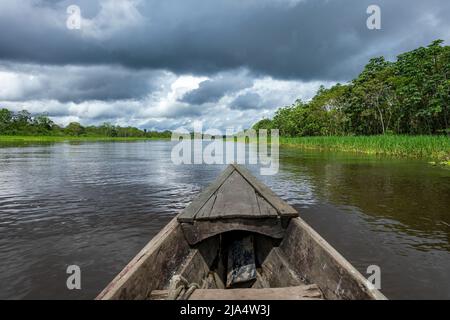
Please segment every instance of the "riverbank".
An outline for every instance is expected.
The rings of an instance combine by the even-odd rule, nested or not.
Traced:
[[[436,164],[450,165],[450,138],[446,136],[411,136],[388,135],[384,136],[329,136],[307,137],[292,137],[294,138],[280,137],[280,144],[310,149],[333,151],[356,152],[369,154],[394,156],[412,158],[418,158],[425,159]]]
[[[75,142],[92,141],[133,141],[156,140],[167,140],[166,138],[154,137],[116,137],[94,136],[16,136],[0,135],[0,143],[21,143],[44,142],[67,142],[71,141]]]
[[[282,145],[316,150],[329,151],[353,152],[369,154],[393,156],[408,158],[425,159],[434,164],[450,165],[450,138],[446,136],[409,136],[388,135],[384,136],[328,136],[306,137],[280,137],[280,144]],[[166,138],[154,137],[115,137],[93,136],[10,136],[0,135],[0,144],[19,143],[36,143],[69,142],[98,141],[134,141],[157,140],[170,140]]]

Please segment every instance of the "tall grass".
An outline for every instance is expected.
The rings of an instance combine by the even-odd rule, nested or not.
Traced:
[[[333,151],[356,152],[370,154],[385,155],[414,158],[421,158],[443,163],[450,164],[450,138],[447,136],[413,136],[391,135],[383,136],[329,136],[307,137],[281,137],[280,141],[282,145],[286,145],[295,146],[307,149],[316,149]],[[118,137],[98,137],[50,136],[8,136],[0,135],[0,143],[16,143],[48,142],[81,141],[127,141],[150,140],[159,140],[162,138]]]
[[[391,135],[383,136],[352,136],[298,137],[290,138],[284,137],[280,138],[281,144],[297,146],[308,149],[316,149],[336,151],[355,152],[359,152],[369,154],[386,155],[415,158],[422,158],[442,162],[450,162],[450,138],[447,136],[413,136]]]

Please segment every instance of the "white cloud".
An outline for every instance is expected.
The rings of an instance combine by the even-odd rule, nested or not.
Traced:
[[[11,100],[19,99],[27,93],[34,92],[40,89],[40,82],[34,75],[30,74],[18,73],[7,71],[2,71],[0,68],[0,99]]]
[[[277,80],[270,77],[253,77],[249,85],[239,86],[233,90],[224,85],[223,97],[216,102],[203,103],[199,105],[183,101],[182,97],[187,93],[197,90],[202,82],[207,80],[213,83],[218,79],[223,83],[223,74],[206,77],[190,75],[176,75],[170,72],[158,70],[139,71],[107,66],[47,66],[4,64],[0,69],[0,105],[15,111],[26,109],[34,114],[46,113],[58,123],[64,125],[75,120],[85,125],[98,124],[106,121],[125,126],[129,125],[150,129],[174,129],[182,125],[190,125],[195,119],[205,122],[205,129],[216,128],[223,130],[227,127],[233,127],[237,130],[250,127],[254,123],[264,117],[271,117],[278,107],[292,104],[298,98],[308,101],[315,93],[321,84],[331,86],[333,82],[306,82],[291,80]],[[250,110],[233,106],[236,97],[245,96],[250,99],[255,98],[256,106]],[[242,69],[228,72],[227,77],[236,81],[248,83],[249,73]]]

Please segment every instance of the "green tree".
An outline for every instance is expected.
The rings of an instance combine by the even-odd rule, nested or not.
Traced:
[[[38,132],[41,134],[47,134],[51,132],[54,127],[54,122],[46,115],[42,114],[42,115],[35,116],[33,120],[33,124]]]
[[[80,123],[76,122],[71,122],[69,125],[68,124],[64,130],[67,135],[74,136],[78,136],[82,135],[85,131],[85,129]]]
[[[427,47],[422,47],[400,55],[396,62],[390,62],[381,57],[371,59],[359,76],[346,85],[337,84],[329,89],[321,87],[313,99],[308,102],[297,101],[291,106],[281,108],[277,110],[271,122],[265,118],[254,126],[259,127],[269,124],[275,128],[279,128],[281,134],[286,136],[354,134],[361,135],[367,135],[393,133],[402,134],[427,134],[450,133],[449,125],[450,121],[450,46],[443,46],[443,40],[436,40]]]
[[[6,134],[10,133],[13,117],[13,113],[7,109],[4,108],[0,110],[0,134]]]
[[[21,134],[26,134],[30,132],[32,128],[31,123],[32,125],[32,118],[30,113],[26,110],[23,110],[13,114],[13,119],[12,128],[13,132],[15,132]]]
[[[255,124],[254,124],[252,128],[255,130],[265,129],[268,130],[272,129],[273,125],[273,124],[272,120],[265,118],[259,121]]]

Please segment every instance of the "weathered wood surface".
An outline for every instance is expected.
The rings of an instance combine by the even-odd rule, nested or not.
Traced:
[[[196,217],[197,220],[202,219],[208,219],[208,220],[229,218],[246,217],[252,218],[255,217],[260,216],[260,212],[259,207],[254,189],[250,185],[237,171],[234,171],[217,191],[215,202],[208,216],[200,217]]]
[[[223,290],[219,289],[212,289],[208,290],[200,289],[194,291],[189,300],[317,300],[322,299],[322,294],[317,285],[303,285],[294,287],[276,288],[250,289],[227,289]]]
[[[233,165],[236,170],[251,184],[258,194],[264,198],[267,202],[273,206],[281,217],[297,217],[298,213],[295,209],[279,197],[268,187],[260,181],[255,178],[245,167],[238,165]]]
[[[225,289],[225,286],[222,280],[216,272],[209,272],[207,277],[206,278],[204,288],[202,285],[202,289]]]
[[[183,233],[176,218],[175,218],[150,241],[96,298],[98,300],[108,300],[123,299],[128,300],[143,299],[147,299],[152,291],[165,286],[171,278],[173,272],[178,269],[190,252],[190,248],[184,237]]]
[[[274,207],[269,204],[263,197],[256,193],[254,187],[236,170],[234,170],[198,211],[194,218],[195,221],[237,218],[255,218],[257,219],[270,217],[277,218],[278,214]]]
[[[304,285],[291,287],[279,288],[246,289],[198,289],[193,292],[189,300],[323,300],[323,296],[317,285],[313,284],[311,285]],[[151,294],[151,299],[156,300],[162,300],[167,299],[169,293],[168,290],[154,290]]]
[[[178,217],[178,221],[183,222],[192,222],[195,216],[198,212],[229,176],[235,170],[233,166],[228,166],[216,180],[210,185],[195,199],[192,202]]]
[[[167,300],[169,296],[169,290],[165,289],[161,290],[153,290],[150,295],[149,300]]]
[[[175,274],[180,275],[186,279],[190,283],[194,283],[201,284],[202,280],[206,278],[209,272],[209,266],[202,255],[199,250],[194,249],[190,253],[179,270]]]
[[[217,196],[217,192],[215,192],[207,201],[203,206],[197,213],[195,217],[195,220],[207,220],[209,217],[214,205],[216,201]]]
[[[232,164],[228,166],[222,174],[208,187],[178,216],[178,221],[185,223],[192,223],[196,221],[223,219],[245,218],[252,219],[275,218],[281,217],[286,218],[294,217],[298,216],[298,212],[276,195],[266,186],[252,176],[248,170],[241,166]]]
[[[257,233],[268,236],[272,238],[279,239],[283,238],[285,231],[279,218],[275,219],[270,218],[253,220],[242,218],[237,218],[235,219],[204,221],[195,221],[192,223],[182,223],[181,225],[186,239],[190,245],[194,245],[206,239],[219,234],[230,231],[237,230],[247,231]]]
[[[271,205],[262,197],[258,194],[256,195],[260,214],[260,216],[264,217],[266,216],[271,217],[275,217],[277,216],[277,212],[275,208]]]
[[[277,196],[266,186],[260,182],[243,167],[232,164],[227,167],[222,174],[193,201],[178,217],[178,221],[182,223],[182,227],[188,241],[192,245],[212,236],[230,231],[239,230],[255,232],[276,238],[282,238],[289,221],[293,217],[298,216],[298,212]]]
[[[270,288],[271,287],[269,283],[265,277],[261,275],[261,274],[257,269],[256,276],[256,281],[252,284],[251,288],[256,289]]]
[[[383,300],[387,298],[379,291],[369,287],[367,280],[341,255],[304,221],[300,218],[296,218],[291,220],[284,239],[279,247],[284,254],[285,259],[297,274],[308,282],[317,284],[321,289],[326,299],[346,299],[353,300],[370,299]]]
[[[278,248],[273,248],[262,264],[261,269],[260,277],[252,287],[269,287],[273,288],[282,287],[286,287],[303,285],[307,284],[304,281],[290,266],[281,250]],[[262,283],[258,283],[259,280]]]

